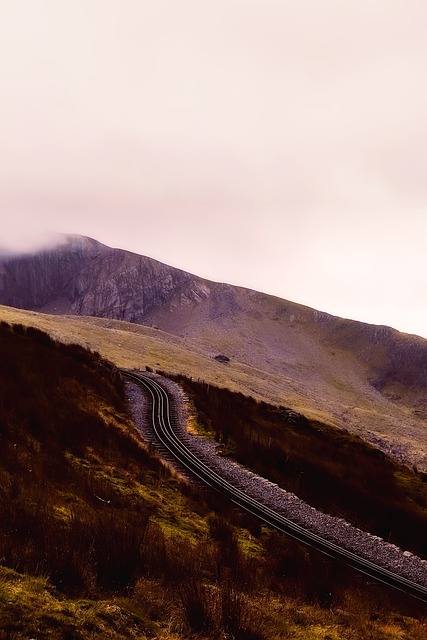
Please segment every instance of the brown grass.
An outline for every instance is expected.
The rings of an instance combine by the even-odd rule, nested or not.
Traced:
[[[421,638],[426,629],[419,610],[384,591],[363,583],[360,587],[352,572],[342,571],[292,542],[279,539],[207,493],[182,484],[140,443],[127,416],[121,381],[113,368],[95,353],[89,353],[78,346],[57,344],[44,334],[20,326],[13,328],[0,326],[1,359],[0,364],[0,432],[2,451],[0,462],[0,639],[19,640],[26,638],[78,639],[101,638],[233,638],[243,640],[272,640],[280,638],[360,638],[360,628],[368,629],[372,640],[403,637]],[[242,545],[242,527],[248,527],[243,537],[258,536],[253,545]],[[400,611],[390,619],[388,611]]]
[[[351,433],[335,429],[318,421],[309,420],[304,416],[282,406],[277,407],[226,389],[188,379],[183,376],[174,377],[190,395],[203,429],[225,446],[226,451],[247,466],[322,510],[344,518],[371,532],[427,558],[427,543],[424,533],[427,529],[427,476],[399,464]]]
[[[76,342],[97,351],[120,367],[135,368],[148,366],[206,381],[277,405],[284,404],[304,413],[307,417],[347,429],[368,439],[376,438],[380,445],[387,449],[396,444],[400,455],[409,463],[426,470],[427,451],[423,417],[413,412],[412,408],[389,399],[377,391],[369,382],[380,363],[373,360],[369,366],[347,350],[338,342],[333,344],[323,343],[315,325],[306,318],[286,328],[274,319],[274,304],[260,320],[245,316],[240,336],[238,318],[232,328],[209,330],[209,324],[195,336],[184,338],[154,328],[101,318],[82,318],[67,316],[52,316],[0,306],[0,317],[9,322],[22,322],[38,326],[63,342]],[[213,356],[219,353],[231,355],[231,361],[225,365],[217,362]],[[405,388],[400,395],[410,394],[410,388]]]

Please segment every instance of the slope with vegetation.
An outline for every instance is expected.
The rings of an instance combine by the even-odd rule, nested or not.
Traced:
[[[308,415],[350,430],[399,459],[427,471],[427,440],[425,436],[427,377],[427,341],[419,337],[403,334],[391,328],[347,320],[289,301],[248,289],[207,280],[144,256],[106,246],[90,238],[74,235],[60,238],[56,245],[32,254],[0,256],[0,303],[55,314],[70,314],[110,319],[93,324],[132,332],[131,326],[113,322],[122,320],[159,329],[149,337],[157,341],[177,344],[204,361],[205,368],[187,356],[182,359],[188,370],[175,370],[191,376],[206,370],[210,383],[220,376],[227,379],[224,385],[277,404],[287,404]],[[227,371],[219,371],[220,362],[215,361],[216,369],[206,363],[219,353],[229,358]]]
[[[405,549],[409,549],[422,557],[427,559],[427,475],[399,463],[353,434],[305,416],[284,406],[275,406],[235,392],[183,376],[169,375],[181,385],[190,397],[196,414],[193,424],[203,433],[215,438],[220,444],[223,452],[286,489],[293,492],[310,504],[328,513],[342,517],[346,520]]]
[[[151,327],[101,318],[51,315],[0,306],[0,319],[13,323],[24,323],[43,329],[64,342],[77,342],[99,352],[117,366],[126,368],[139,367],[142,359],[151,367],[198,379],[277,405],[289,406],[310,418],[351,431],[408,465],[414,465],[426,472],[427,448],[425,420],[420,397],[426,398],[420,383],[405,387],[401,395],[406,402],[393,400],[403,382],[392,382],[391,373],[381,393],[367,378],[379,385],[379,374],[387,364],[387,352],[370,349],[365,339],[352,333],[354,323],[342,322],[341,329],[336,334],[331,326],[322,342],[307,318],[296,321],[284,334],[270,316],[281,310],[273,307],[264,318],[258,319],[236,316],[234,322],[223,320],[218,331],[209,329],[212,323],[206,323],[198,336],[181,336]],[[351,342],[370,364],[367,371],[343,345]],[[225,364],[215,359],[218,352],[232,358]],[[410,338],[401,335],[399,342],[412,344]],[[417,352],[422,361],[422,350]],[[423,371],[420,360],[419,371]]]
[[[6,640],[30,638],[158,638],[169,639],[198,638],[273,639],[284,638],[370,639],[424,638],[426,629],[421,610],[376,586],[368,585],[348,571],[278,535],[265,530],[208,494],[193,489],[175,476],[141,443],[128,416],[122,383],[115,369],[98,355],[77,345],[62,345],[38,329],[0,323],[0,564],[0,638]]]

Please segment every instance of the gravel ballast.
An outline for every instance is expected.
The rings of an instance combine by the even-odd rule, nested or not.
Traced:
[[[423,586],[427,586],[427,561],[384,540],[359,529],[342,519],[320,512],[288,491],[248,470],[241,465],[217,453],[218,443],[188,432],[189,405],[188,400],[181,388],[172,381],[154,374],[149,374],[167,390],[171,398],[175,431],[182,441],[199,459],[229,482],[260,502],[305,528],[374,563]],[[141,437],[150,444],[157,446],[155,435],[150,427],[147,398],[141,386],[127,380],[126,385],[127,397],[133,418]],[[180,473],[185,475],[184,471],[178,466]]]

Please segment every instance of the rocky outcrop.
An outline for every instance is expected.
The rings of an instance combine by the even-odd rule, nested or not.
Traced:
[[[70,236],[60,246],[35,254],[4,258],[0,265],[0,303],[19,308],[111,318],[142,323],[148,311],[157,306],[192,305],[209,296],[209,287],[200,279],[184,271],[170,267],[155,260],[125,251],[107,247],[89,238]]]
[[[399,386],[427,390],[427,341],[421,337],[405,334],[386,326],[379,326],[350,320],[346,320],[330,316],[325,320],[327,314],[322,314],[320,321],[324,328],[324,341],[331,345],[349,349],[367,363],[371,371],[371,385],[382,392],[393,389],[393,393],[397,396]]]

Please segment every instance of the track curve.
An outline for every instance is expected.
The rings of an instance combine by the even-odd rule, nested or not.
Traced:
[[[153,431],[158,441],[168,452],[175,459],[193,476],[216,491],[227,494],[234,504],[260,519],[264,523],[304,544],[312,547],[333,558],[342,561],[368,576],[421,600],[427,603],[427,587],[413,581],[373,562],[309,530],[260,502],[229,482],[199,459],[189,448],[182,443],[173,428],[171,416],[171,402],[167,391],[156,381],[144,375],[122,370],[122,374],[132,380],[143,388],[151,401],[151,418]]]

